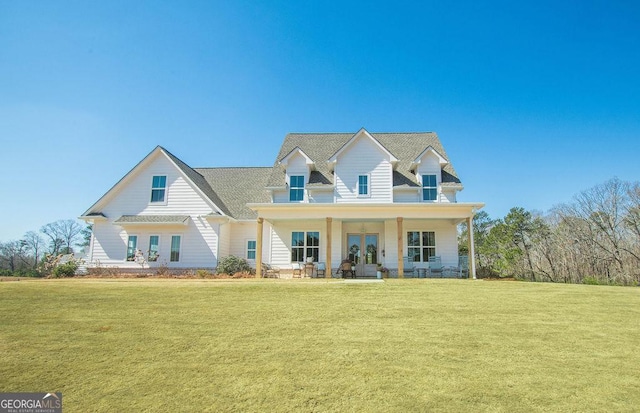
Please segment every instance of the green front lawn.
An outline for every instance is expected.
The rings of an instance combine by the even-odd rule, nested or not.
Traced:
[[[388,280],[382,284],[348,284],[338,281],[308,280],[285,281],[277,280],[71,280],[0,281],[0,392],[63,392],[64,412],[108,411],[113,412],[289,411],[358,412],[461,411],[521,412],[542,411],[637,411],[640,401],[640,288],[453,280]]]

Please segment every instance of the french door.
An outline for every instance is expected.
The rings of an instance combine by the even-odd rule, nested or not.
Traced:
[[[347,234],[347,256],[350,261],[355,264],[357,276],[364,276],[373,277],[376,275],[377,265],[379,261],[378,254],[378,234],[369,234]]]

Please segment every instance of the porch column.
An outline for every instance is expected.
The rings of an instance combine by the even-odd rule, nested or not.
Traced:
[[[327,216],[326,221],[326,234],[327,239],[326,250],[326,259],[325,278],[331,278],[332,274],[331,258],[332,252],[332,218]]]
[[[475,254],[474,241],[473,217],[474,216],[467,218],[468,232],[469,256],[469,271],[470,275],[475,281],[476,277]]]
[[[263,223],[264,219],[260,217],[257,220],[257,228],[256,251],[256,278],[261,278],[262,274],[262,268],[261,270],[262,262],[262,250],[263,228]]]
[[[398,278],[404,278],[403,255],[404,257],[403,248],[403,217],[397,217],[397,246],[398,254],[397,258],[398,262]]]

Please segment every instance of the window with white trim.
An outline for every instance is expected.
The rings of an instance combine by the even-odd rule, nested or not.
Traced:
[[[157,235],[151,235],[149,238],[149,243],[148,256],[147,261],[150,262],[155,262],[158,260],[159,256],[159,241],[160,237]]]
[[[304,176],[299,175],[295,175],[290,177],[290,190],[289,188],[290,196],[290,201],[295,202],[304,201],[304,187],[305,183]]]
[[[152,180],[151,197],[150,203],[164,203],[166,198],[166,176],[159,175],[157,176],[153,176]]]
[[[435,232],[431,231],[409,231],[407,234],[407,250],[409,261],[418,262],[428,262],[430,256],[435,256],[436,252]]]
[[[134,261],[136,256],[137,248],[137,236],[135,235],[129,235],[128,237],[127,246],[126,261]]]
[[[171,238],[170,258],[170,262],[179,262],[180,258],[181,246],[181,236],[179,235],[173,235]]]
[[[358,189],[357,187],[358,196],[364,197],[369,196],[369,175],[359,175],[358,178]]]
[[[422,201],[433,201],[437,200],[437,184],[436,175],[422,175]]]
[[[248,260],[255,260],[256,256],[256,241],[254,240],[248,240],[247,243],[247,251],[246,256]]]
[[[314,262],[318,262],[319,258],[319,251],[320,239],[319,232],[315,231],[306,232],[301,231],[292,232],[291,262],[305,262],[308,257],[312,257]]]

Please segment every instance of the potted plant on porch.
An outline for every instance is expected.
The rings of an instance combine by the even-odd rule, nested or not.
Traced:
[[[388,268],[387,268],[381,265],[383,264],[378,263],[377,266],[377,278],[380,279],[384,277],[384,278],[388,278]]]

